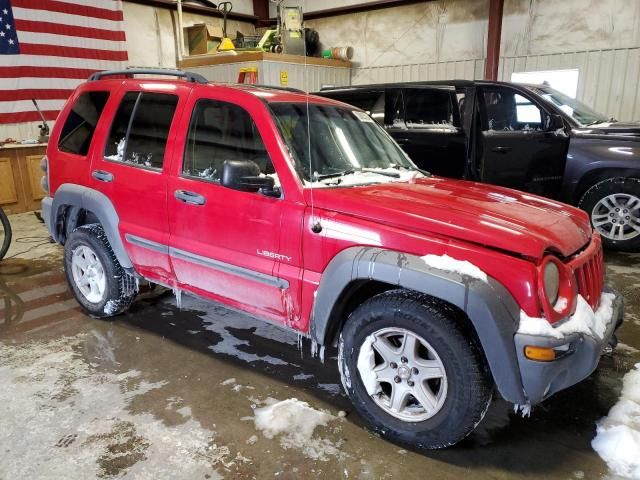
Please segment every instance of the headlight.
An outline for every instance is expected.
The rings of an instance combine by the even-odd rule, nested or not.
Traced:
[[[552,306],[555,305],[558,298],[560,282],[560,274],[559,270],[557,266],[554,262],[547,262],[544,268],[544,288],[547,300]]]

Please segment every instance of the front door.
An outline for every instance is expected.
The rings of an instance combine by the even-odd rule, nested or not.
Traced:
[[[555,198],[559,195],[563,177],[569,140],[565,132],[561,130],[550,131],[546,128],[548,115],[534,100],[524,93],[507,86],[489,86],[480,88],[478,96],[481,122],[481,137],[477,152],[479,160],[480,181],[513,188]]]
[[[170,258],[180,287],[278,322],[284,322],[286,304],[283,293],[289,285],[276,276],[281,223],[282,199],[256,193],[233,190],[222,186],[220,180],[224,160],[251,160],[258,164],[263,175],[275,175],[273,165],[263,142],[261,133],[250,112],[253,104],[233,103],[212,96],[205,98],[191,98],[185,112],[193,112],[183,118],[183,127],[187,135],[183,142],[176,143],[185,147],[175,155],[182,155],[182,161],[170,178],[168,192],[170,235]]]
[[[168,231],[165,171],[169,162],[165,152],[168,140],[171,136],[179,100],[179,95],[140,90],[126,92],[112,104],[115,113],[109,129],[109,134],[105,145],[96,146],[103,150],[95,155],[91,168],[93,187],[107,196],[114,206],[119,218],[119,230],[127,251],[138,273],[150,279],[168,284],[173,280],[168,254]]]

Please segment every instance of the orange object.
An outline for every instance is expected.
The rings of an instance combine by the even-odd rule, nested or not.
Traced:
[[[555,360],[556,356],[554,349],[545,347],[529,346],[529,345],[524,348],[525,357],[532,360],[547,362]]]
[[[257,67],[244,67],[240,68],[238,80],[238,83],[242,84],[244,83],[253,84],[257,84],[257,75],[258,71]]]

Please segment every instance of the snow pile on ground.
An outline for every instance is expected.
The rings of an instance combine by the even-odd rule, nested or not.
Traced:
[[[546,336],[560,339],[568,335],[576,333],[582,333],[598,339],[602,339],[606,332],[607,327],[612,320],[613,312],[613,302],[616,296],[611,293],[603,293],[600,302],[599,308],[594,312],[585,299],[579,294],[577,298],[577,304],[575,313],[558,327],[554,327],[545,320],[546,319],[530,317],[523,311],[520,312],[520,322],[518,333],[532,335]]]
[[[267,406],[255,409],[254,423],[256,428],[262,432],[266,438],[272,439],[280,435],[280,444],[285,449],[293,448],[302,450],[305,455],[313,459],[327,461],[328,455],[339,456],[340,451],[330,440],[314,437],[314,432],[317,427],[324,426],[337,418],[326,411],[316,410],[307,403],[294,398],[281,401],[270,399],[266,402]]]
[[[640,479],[640,362],[623,378],[623,386],[619,401],[610,409],[608,416],[598,421],[596,437],[592,440],[592,447],[608,465],[611,471],[618,476],[634,479]]]
[[[215,433],[191,418],[189,409],[179,409],[183,422],[169,427],[151,413],[132,413],[131,402],[147,394],[157,394],[165,382],[147,382],[138,371],[112,372],[100,371],[82,355],[86,340],[83,335],[46,342],[36,342],[20,345],[0,344],[0,443],[3,453],[0,457],[0,478],[66,478],[71,471],[78,478],[112,477],[145,479],[172,478],[178,472],[185,478],[221,478],[215,470],[218,466],[226,468],[235,461],[228,447],[214,444]]]
[[[457,260],[447,255],[439,256],[430,254],[422,257],[422,259],[429,267],[445,271],[457,273],[481,280],[487,283],[487,275],[481,269],[469,262]]]

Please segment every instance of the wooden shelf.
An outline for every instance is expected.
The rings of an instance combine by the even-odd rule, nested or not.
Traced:
[[[184,57],[178,66],[182,69],[212,65],[219,65],[235,63],[266,61],[272,61],[286,63],[303,64],[343,68],[351,68],[352,64],[348,61],[315,57],[310,57],[262,52],[240,52],[235,54],[218,53],[214,54],[206,54]]]

